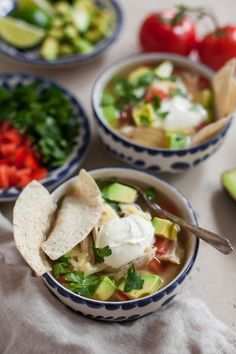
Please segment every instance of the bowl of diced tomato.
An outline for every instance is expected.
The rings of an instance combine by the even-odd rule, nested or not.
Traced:
[[[90,138],[90,131],[87,117],[81,105],[76,98],[65,89],[52,81],[26,74],[0,74],[0,81],[0,201],[8,201],[16,199],[22,189],[32,180],[40,180],[47,188],[52,189],[73,174],[79,167],[87,150]]]

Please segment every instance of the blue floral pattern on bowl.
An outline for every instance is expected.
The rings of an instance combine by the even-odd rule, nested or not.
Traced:
[[[95,60],[98,56],[104,53],[118,38],[121,32],[123,25],[123,14],[120,6],[117,0],[96,0],[97,3],[102,6],[113,10],[116,16],[116,21],[111,35],[100,42],[96,45],[94,50],[90,53],[86,54],[76,54],[68,56],[60,57],[54,60],[50,61],[44,59],[40,57],[39,48],[34,48],[25,50],[21,50],[14,47],[10,45],[4,41],[0,39],[0,53],[12,59],[19,61],[23,63],[41,67],[49,68],[70,66],[77,64],[81,64]],[[0,4],[0,17],[5,16],[12,10],[15,5],[15,0],[7,0],[5,6]]]
[[[73,143],[73,150],[64,164],[58,168],[50,170],[45,178],[40,181],[46,187],[50,190],[54,189],[56,186],[64,181],[77,171],[84,159],[90,143],[90,128],[87,116],[83,108],[77,99],[66,89],[53,81],[29,74],[18,73],[14,74],[4,74],[0,74],[0,86],[11,88],[21,85],[27,85],[39,80],[42,84],[42,88],[55,87],[61,90],[71,103],[74,113],[78,117],[79,125],[78,134]],[[19,196],[21,189],[12,188],[6,190],[0,189],[0,202],[5,201],[10,201],[14,200]]]
[[[191,251],[188,256],[185,264],[182,270],[177,277],[162,289],[153,294],[137,300],[114,302],[106,301],[106,302],[89,299],[74,293],[64,287],[54,278],[50,272],[43,275],[43,279],[45,283],[56,296],[62,302],[77,313],[93,319],[107,321],[125,321],[134,320],[159,310],[171,302],[179,293],[185,280],[189,274],[195,262],[198,253],[199,245],[199,238],[191,238]],[[123,168],[111,167],[109,168],[101,168],[93,170],[89,173],[95,178],[110,178],[114,176],[118,178],[125,178],[132,179],[133,182],[137,181],[141,182],[145,181],[145,184],[153,186],[157,188],[161,188],[164,193],[179,205],[180,209],[184,209],[190,220],[197,225],[197,220],[195,214],[187,200],[174,187],[159,178],[137,170],[128,168]],[[54,191],[55,199],[60,195],[69,182],[69,181]]]
[[[204,77],[211,79],[213,75],[213,71],[205,66],[201,64],[192,61],[184,57],[165,53],[153,54],[141,54],[128,57],[111,65],[99,76],[94,86],[92,96],[92,104],[94,116],[98,127],[98,132],[104,144],[114,157],[137,168],[152,172],[152,173],[169,172],[174,173],[183,172],[195,166],[208,159],[222,144],[231,125],[230,120],[220,133],[203,143],[194,147],[175,150],[156,148],[151,148],[139,145],[122,136],[109,125],[104,117],[100,108],[101,95],[105,86],[115,73],[130,65],[141,65],[148,62],[159,62],[165,60],[169,60],[178,65],[186,67],[186,69],[197,71]]]

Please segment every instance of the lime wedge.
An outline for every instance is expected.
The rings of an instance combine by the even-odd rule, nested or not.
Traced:
[[[27,8],[34,8],[39,9],[45,12],[47,15],[52,16],[55,14],[55,10],[47,0],[18,0],[18,5],[20,9]]]
[[[33,47],[41,42],[45,35],[45,31],[42,29],[29,24],[21,20],[9,17],[0,18],[0,35],[5,41],[14,46],[18,48],[22,48],[23,49]]]

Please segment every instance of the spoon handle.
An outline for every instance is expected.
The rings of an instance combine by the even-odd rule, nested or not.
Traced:
[[[176,224],[180,226],[186,230],[194,234],[224,254],[228,254],[232,252],[233,251],[233,247],[231,246],[230,242],[227,238],[223,237],[205,229],[192,224],[183,219],[176,216],[166,211],[158,206],[157,204],[153,203],[149,203],[149,204],[154,210],[158,212],[159,215],[165,218],[167,218]]]

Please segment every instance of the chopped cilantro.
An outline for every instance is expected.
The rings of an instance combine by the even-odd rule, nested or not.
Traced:
[[[56,278],[61,274],[65,274],[69,271],[68,266],[69,266],[68,259],[67,257],[63,256],[59,258],[56,263],[53,264],[53,274]]]
[[[167,118],[165,117],[170,113],[167,111],[163,112],[158,112],[158,115],[159,117],[165,119],[163,118]]]
[[[137,86],[147,86],[151,85],[154,80],[156,76],[155,72],[150,70],[151,71],[149,71],[141,76],[138,81]]]
[[[128,271],[128,273],[124,288],[125,293],[126,292],[129,292],[135,289],[137,289],[138,290],[143,288],[144,281],[141,277],[141,275],[135,272],[135,268],[133,264],[132,266]]]
[[[90,275],[86,277],[85,277],[83,272],[70,272],[65,275],[65,279],[68,283],[68,287],[70,290],[83,296],[90,296],[94,294],[98,286],[100,281],[98,277],[94,275]]]
[[[103,248],[98,248],[94,247],[93,250],[94,250],[95,258],[96,263],[102,263],[104,262],[104,258],[109,256],[113,253],[112,252],[109,246],[108,245]]]
[[[161,105],[161,100],[159,96],[157,95],[153,95],[152,99],[154,108],[155,109],[157,110],[160,109]]]
[[[106,200],[106,203],[110,205],[115,211],[119,212],[120,210],[120,203],[113,201]]]
[[[140,122],[142,126],[146,126],[150,125],[150,123],[148,117],[144,116],[146,115],[141,115],[140,118]]]
[[[149,187],[145,189],[144,192],[148,200],[153,201],[155,201],[157,196],[156,191],[153,187]]]
[[[179,96],[186,97],[185,93],[179,88],[175,89],[172,93],[172,97],[177,96]]]

